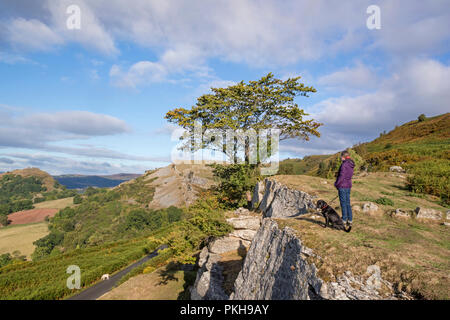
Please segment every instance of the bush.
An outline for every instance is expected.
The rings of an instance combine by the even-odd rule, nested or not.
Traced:
[[[10,221],[8,219],[7,215],[1,214],[0,215],[0,223],[2,226],[6,226],[8,225]]]
[[[210,166],[214,168],[213,172],[214,176],[218,178],[219,182],[217,189],[220,199],[223,203],[227,203],[232,207],[238,207],[243,205],[247,202],[245,195],[247,191],[252,191],[257,182],[260,178],[258,166],[246,164],[236,164],[226,165],[214,164]]]
[[[418,121],[421,122],[425,121],[426,119],[426,118],[425,114],[421,114],[418,118]]]
[[[408,189],[415,193],[424,193],[434,195],[440,197],[443,204],[448,205],[450,204],[450,161],[445,159],[438,159],[436,160],[420,162],[411,168],[412,175],[407,178]]]
[[[83,200],[81,196],[80,195],[76,195],[73,200],[74,205],[75,204],[79,204],[82,203]]]
[[[12,258],[10,254],[8,253],[0,255],[0,268],[9,264],[12,262]]]
[[[381,197],[374,201],[378,204],[392,206],[394,206],[394,202],[390,199],[385,197]]]

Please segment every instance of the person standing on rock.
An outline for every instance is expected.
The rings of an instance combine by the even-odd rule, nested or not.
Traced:
[[[342,212],[342,219],[347,226],[351,226],[352,222],[352,211],[350,203],[350,195],[352,184],[352,178],[354,171],[355,164],[351,158],[348,151],[341,152],[341,157],[342,163],[339,169],[338,174],[336,181],[334,185],[337,188]]]

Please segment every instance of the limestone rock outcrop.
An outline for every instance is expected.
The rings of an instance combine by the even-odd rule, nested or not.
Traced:
[[[288,187],[274,180],[266,179],[262,183],[260,182],[255,189],[253,202],[257,203],[262,193],[263,195],[258,208],[262,213],[264,217],[275,217],[273,218],[282,217],[292,217],[307,213],[309,209],[315,209],[314,199],[315,198],[305,192],[288,188]]]
[[[425,208],[417,207],[415,211],[417,215],[416,216],[417,219],[424,219],[441,220],[443,217],[443,213],[439,211],[438,210]]]
[[[273,219],[265,218],[254,239],[245,259],[244,265],[235,282],[235,289],[229,299],[241,300],[252,300],[256,299],[285,300],[293,299],[298,300],[321,299],[344,300],[363,300],[394,299],[398,298],[393,294],[387,296],[381,295],[378,290],[382,288],[389,290],[394,287],[390,283],[382,279],[379,267],[374,265],[368,267],[366,280],[362,277],[354,276],[348,271],[339,277],[336,282],[326,283],[318,277],[315,265],[307,261],[304,257],[312,255],[311,249],[305,247],[292,229],[287,227],[282,230],[279,229],[277,224]]]
[[[223,254],[235,251],[236,253],[245,255],[250,245],[252,240],[260,226],[261,218],[250,215],[242,215],[243,211],[241,207],[235,211],[235,215],[239,215],[238,217],[226,219],[236,229],[231,233],[224,237],[216,239],[203,248],[199,256],[198,263],[199,269],[197,273],[196,281],[190,290],[192,300],[227,300],[229,297],[223,288],[224,279],[223,272],[223,267],[219,264]]]

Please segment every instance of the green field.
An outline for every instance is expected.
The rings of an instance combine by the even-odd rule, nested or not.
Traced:
[[[48,228],[48,223],[44,222],[39,223],[20,225],[16,225],[0,228],[0,254],[9,253],[19,250],[21,254],[26,256],[29,260],[35,248],[33,242],[43,237],[49,233]]]
[[[73,206],[73,197],[70,197],[66,198],[46,201],[39,203],[33,205],[37,209],[50,209],[48,208],[55,209],[63,209],[67,207]]]

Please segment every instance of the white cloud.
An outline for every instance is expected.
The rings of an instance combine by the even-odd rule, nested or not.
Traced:
[[[416,119],[418,115],[423,113],[428,116],[432,116],[448,112],[448,101],[450,101],[450,66],[431,59],[410,59],[396,66],[391,76],[380,80],[378,87],[373,92],[328,98],[309,108],[316,111],[309,116],[325,124],[318,129],[321,133],[321,138],[314,138],[307,142],[303,142],[296,140],[287,141],[283,150],[292,152],[296,151],[302,155],[323,153],[319,150],[341,150],[354,144],[374,139],[384,130],[392,130],[395,126]]]
[[[0,62],[13,65],[16,64],[23,63],[21,64],[28,63],[35,64],[33,61],[29,59],[17,54],[13,54],[5,52],[0,52]]]
[[[150,169],[150,165],[141,163],[136,164],[132,164],[122,161],[101,161],[83,160],[71,157],[72,158],[57,156],[52,154],[32,153],[13,153],[5,155],[9,158],[0,158],[0,171],[10,171],[18,168],[37,167],[53,175],[72,173],[83,174],[112,174],[128,172],[133,173],[142,173],[146,170]]]
[[[171,48],[190,46],[208,58],[215,57],[230,61],[243,62],[253,65],[287,65],[303,60],[315,60],[322,57],[360,49],[377,48],[398,54],[431,54],[449,47],[448,23],[450,16],[450,10],[447,1],[432,1],[424,5],[419,1],[396,1],[384,0],[377,3],[381,7],[382,22],[381,29],[375,32],[366,28],[367,8],[374,1],[340,2],[322,0],[308,1],[284,1],[282,5],[277,1],[218,0],[211,2],[196,0],[185,1],[135,0],[131,1],[111,0],[86,1],[82,0],[67,0],[55,1],[47,0],[41,10],[31,9],[25,4],[17,5],[13,11],[28,17],[34,15],[34,19],[20,20],[24,26],[16,28],[17,41],[10,36],[8,40],[26,44],[25,38],[31,40],[30,45],[38,49],[61,44],[62,38],[67,42],[76,42],[106,54],[118,54],[117,41],[127,41],[170,54]],[[66,30],[67,15],[66,8],[73,3],[81,7],[82,30]],[[39,38],[30,38],[35,33]],[[33,32],[35,26],[39,32]]]
[[[86,111],[59,111],[61,112],[49,113],[37,113],[21,117],[14,120],[14,126],[26,128],[32,130],[40,128],[42,130],[50,133],[59,132],[73,134],[81,137],[109,135],[128,132],[131,130],[124,121],[108,115],[95,113]]]
[[[318,85],[323,85],[329,89],[336,89],[343,90],[347,92],[357,90],[369,90],[375,88],[378,84],[378,78],[375,72],[370,68],[362,63],[358,63],[355,67],[351,68],[347,67],[343,69],[327,75],[320,77],[317,81]]]
[[[20,17],[9,22],[6,26],[6,31],[9,42],[14,46],[21,49],[38,50],[46,51],[51,49],[55,46],[63,44],[63,39],[49,27],[40,21],[35,19],[27,20]]]
[[[120,87],[130,87],[135,88],[140,85],[163,82],[172,82],[189,81],[189,77],[209,77],[210,70],[204,65],[204,61],[201,53],[193,47],[188,45],[185,45],[174,48],[170,48],[163,53],[158,61],[140,61],[132,65],[126,70],[116,64],[112,66],[109,73],[113,85]]]

